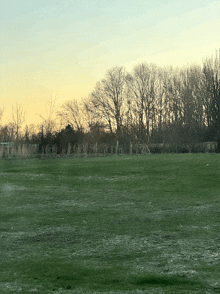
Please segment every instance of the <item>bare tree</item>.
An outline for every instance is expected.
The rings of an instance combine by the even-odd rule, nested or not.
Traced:
[[[12,117],[13,123],[15,127],[15,132],[16,140],[18,141],[20,138],[20,134],[22,126],[25,120],[25,111],[23,109],[22,105],[17,102],[16,103],[16,104],[12,106]]]
[[[165,70],[164,69],[163,80],[163,88],[164,92],[163,103],[163,122],[168,125],[172,123],[177,122],[181,116],[181,111],[182,111],[181,107],[180,90],[180,78],[179,71],[177,68],[176,70],[171,67],[170,67]]]
[[[37,126],[34,124],[30,124],[28,127],[29,138],[31,139],[36,136],[37,132]]]
[[[57,108],[56,103],[56,97],[54,100],[51,95],[51,99],[47,102],[45,106],[46,110],[46,116],[42,116],[41,114],[38,114],[42,119],[43,120],[42,125],[44,129],[45,134],[51,134],[55,131],[56,127],[56,118],[55,116]]]
[[[63,103],[61,107],[61,111],[57,111],[57,115],[60,119],[61,120],[61,124],[71,125],[71,127],[77,129],[75,130],[81,131],[85,126],[85,118],[86,112],[84,100],[78,101],[80,100],[72,99],[74,100],[65,101],[67,102]]]
[[[163,115],[161,119],[159,113],[159,125],[163,119],[163,125],[166,126],[166,134],[165,136],[168,141],[175,142],[200,140],[202,129],[204,123],[203,104],[204,97],[203,93],[202,76],[201,66],[193,65],[189,67],[180,69],[171,67],[164,70],[162,79],[163,85],[163,101],[161,105],[163,109]]]
[[[143,63],[134,68],[132,75],[127,75],[126,82],[129,94],[129,103],[133,103],[133,112],[136,116],[138,120],[139,130],[139,137],[142,141],[146,132],[149,137],[150,130],[150,120],[151,122],[151,127],[153,124],[153,115],[155,104],[155,90],[156,74],[157,70],[155,65],[152,64],[150,65]]]
[[[7,125],[1,127],[0,132],[0,141],[5,142],[9,142],[14,141],[14,125],[12,122]]]
[[[94,103],[93,105],[91,95],[88,95],[88,97],[84,99],[83,100],[83,105],[85,118],[86,124],[87,129],[90,129],[90,126],[98,124],[100,125],[101,121],[96,115],[96,110],[95,112]],[[103,124],[102,124],[103,126],[105,125]]]
[[[24,137],[23,138],[26,143],[28,143],[30,138],[30,134],[28,125],[26,125],[24,131]]]
[[[215,58],[207,58],[203,65],[203,71],[205,79],[206,96],[205,107],[206,114],[207,118],[207,122],[208,126],[212,128],[216,133],[217,138],[218,142],[218,147],[220,151],[220,49],[218,53],[216,50],[216,54]]]
[[[95,116],[97,116],[106,122],[111,133],[112,133],[115,128],[117,134],[119,135],[121,130],[123,113],[124,109],[123,110],[123,105],[125,101],[124,97],[125,81],[126,76],[125,71],[123,67],[115,67],[107,71],[105,79],[104,79],[97,83],[94,90],[91,94],[91,101],[93,108],[95,112]]]

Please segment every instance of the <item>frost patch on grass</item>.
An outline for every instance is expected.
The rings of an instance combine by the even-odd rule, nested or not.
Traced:
[[[209,208],[213,207],[213,205],[202,205],[198,206],[193,206],[192,209],[195,210],[200,211],[203,210],[201,211],[206,210]]]
[[[122,206],[126,205],[124,206],[129,205],[135,205],[135,203],[133,202],[124,202],[120,203],[118,203],[111,205],[107,205],[110,207],[121,206],[124,205]]]
[[[2,190],[4,191],[19,190],[26,190],[27,188],[23,186],[19,186],[9,183],[5,183],[4,185],[3,183]]]
[[[5,232],[1,233],[1,237],[3,238],[4,237],[8,237],[6,238],[10,237],[12,241],[13,240],[19,238],[26,234],[26,232],[24,231],[20,231],[18,232]]]
[[[115,254],[121,255],[122,254],[131,254],[139,252],[144,253],[148,253],[150,249],[148,248],[149,246],[148,240],[145,238],[134,238],[130,236],[126,235],[116,235],[116,236],[109,238],[105,238],[99,241],[99,243],[96,247],[90,248],[83,247],[85,248],[74,252],[73,255],[89,256],[93,256],[97,254],[100,256],[100,254],[105,256],[110,255],[111,255],[113,251],[115,256]]]
[[[89,290],[89,292],[85,291],[85,289],[74,289],[74,293],[77,294],[126,294],[124,293],[129,294],[164,294],[164,293],[163,289],[159,288],[152,289],[152,288],[148,290],[147,289],[141,290],[138,289],[134,290],[126,290],[126,292],[123,290],[115,291],[111,291],[103,292],[105,291],[98,292],[94,290]],[[59,294],[64,294],[69,293],[67,294],[71,293],[67,290],[66,291],[62,289],[52,293]]]
[[[4,291],[10,291],[10,292],[12,291],[16,293],[23,291],[22,287],[17,284],[19,283],[15,282],[13,283],[1,283],[0,285],[0,289]]]
[[[98,207],[103,206],[103,204],[101,203],[96,203],[98,202],[88,200],[88,201],[70,200],[63,200],[57,204],[58,206],[63,205],[61,206],[84,207],[94,206]],[[134,205],[136,204],[133,202],[119,202],[121,203],[111,204],[104,204],[104,205],[105,208],[129,206]]]
[[[135,175],[123,176],[117,175],[115,175],[111,177],[92,176],[81,176],[73,177],[78,180],[89,181],[99,180],[104,181],[129,181],[136,180],[138,178],[138,180],[142,180],[147,178],[147,176],[138,177]]]
[[[0,173],[0,177],[7,176],[7,177],[10,176],[14,177],[14,175],[12,173],[2,172]]]
[[[182,265],[178,265],[180,266],[177,266],[173,269],[168,272],[168,275],[174,276],[185,277],[190,278],[199,276],[199,273],[196,271],[192,269],[184,270],[184,267]]]
[[[19,176],[23,176],[32,178],[32,179],[37,177],[41,177],[48,178],[48,176],[51,176],[47,174],[43,174],[31,173],[19,173]]]
[[[88,207],[90,205],[98,205],[96,204],[98,203],[89,201],[85,202],[81,201],[81,202],[74,200],[65,200],[60,202],[56,205],[61,206],[59,205],[67,206],[71,206],[84,207]]]
[[[31,292],[38,293],[38,291],[42,290],[42,286],[40,285],[39,285],[34,288],[33,287],[33,286],[26,284],[22,284],[17,281],[9,283],[0,283],[0,291],[5,291],[3,292],[5,293],[24,293]],[[1,294],[2,292],[0,292]]]
[[[20,173],[19,171],[19,175],[17,172],[16,177],[18,174],[20,178],[20,176],[23,177],[30,178],[32,179],[41,177],[46,178],[47,178],[51,175],[47,174],[43,174],[31,173]],[[10,177],[14,178],[16,176],[12,173],[2,172],[0,173],[0,177]]]
[[[5,293],[20,293],[35,292],[35,293],[42,289],[42,286],[40,285],[34,288],[30,285],[26,284],[22,284],[17,281],[9,283],[0,283],[0,291],[5,291],[3,292]],[[0,292],[1,294],[2,292]]]
[[[10,183],[6,183],[2,185],[2,189],[1,189],[3,193],[9,196],[10,195],[14,192],[17,191],[27,190],[27,188],[23,186],[18,186]]]

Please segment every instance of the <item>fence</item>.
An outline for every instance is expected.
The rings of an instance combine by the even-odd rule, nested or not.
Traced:
[[[0,143],[0,157],[32,157],[36,155],[38,150],[38,144],[21,144],[23,143],[18,144],[11,142],[2,142],[4,143]]]
[[[131,154],[129,155],[138,154],[161,153],[187,153],[194,152],[192,153],[207,152],[215,152],[217,147],[217,142],[210,142],[198,143],[189,145],[167,144],[160,143],[156,144],[142,144],[137,142],[135,143],[130,142],[129,146],[120,145],[119,142],[115,143],[104,144],[89,144],[87,143],[75,145],[69,143],[66,147],[62,148],[62,152],[58,154],[58,149],[56,145],[47,145],[39,152],[39,144],[17,144],[10,142],[0,143],[0,157],[25,157],[48,156],[52,155],[61,156],[68,156],[73,155],[81,157],[90,156],[99,156],[112,155]]]
[[[171,144],[165,144],[161,143],[157,144],[149,144],[149,148],[152,154],[153,153],[205,153],[210,152],[208,153],[216,152],[217,150],[217,142],[200,142],[202,143],[184,144],[175,144],[177,143]]]

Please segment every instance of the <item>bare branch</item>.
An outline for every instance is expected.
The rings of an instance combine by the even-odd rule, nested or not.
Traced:
[[[85,122],[85,118],[87,113],[86,110],[85,106],[85,102],[83,99],[81,102],[75,99],[74,100],[70,100],[65,102],[61,107],[61,111],[57,111],[57,116],[66,124],[70,124],[72,127],[78,129],[76,130],[81,130],[86,127]]]
[[[46,110],[46,117],[45,117],[40,114],[37,115],[40,116],[42,118],[45,131],[47,132],[45,133],[51,133],[55,130],[56,126],[56,121],[55,114],[57,109],[56,102],[56,97],[54,100],[51,95],[51,99],[47,102],[45,106]]]

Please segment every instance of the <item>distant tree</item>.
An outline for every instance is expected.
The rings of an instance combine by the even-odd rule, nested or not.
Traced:
[[[205,106],[207,119],[207,123],[209,127],[209,128],[213,130],[215,134],[215,137],[218,141],[218,148],[220,152],[220,49],[218,54],[216,51],[216,55],[214,59],[212,58],[207,58],[207,59],[203,64],[203,72],[205,77],[206,97]]]
[[[191,143],[202,140],[202,135],[204,132],[204,99],[203,76],[201,66],[194,65],[189,67],[181,69],[171,67],[158,70],[158,77],[155,84],[155,101],[153,115],[155,118],[155,129],[152,128],[151,140],[159,142],[164,142],[177,144],[178,143]]]
[[[30,134],[28,125],[25,126],[24,138],[23,138],[26,143],[29,143],[30,138]]]
[[[186,69],[182,70],[181,70],[180,74],[181,82],[181,93],[182,113],[182,117],[184,124],[187,124],[192,126],[195,122],[198,123],[203,123],[203,104],[202,97],[200,89],[200,85],[202,78],[202,72],[200,67],[192,66]]]
[[[101,138],[105,132],[105,126],[98,122],[96,123],[91,123],[89,126],[89,130],[90,128],[89,132],[90,142],[93,143],[99,143],[101,142]],[[88,133],[87,136],[88,138]]]
[[[95,144],[108,143],[112,142],[116,139],[116,135],[114,133],[110,133],[110,132],[106,130],[106,126],[105,125],[98,122],[94,122],[96,123],[92,123],[89,125],[89,129],[85,134],[84,140],[86,143]]]
[[[123,108],[125,101],[124,97],[125,81],[126,76],[125,71],[123,67],[115,67],[107,71],[105,78],[98,82],[95,87],[90,96],[91,98],[92,110],[95,116],[103,121],[104,121],[111,133],[115,130],[120,137],[120,133],[123,119],[123,112],[124,108]]]
[[[182,116],[182,111],[183,111],[182,107],[181,94],[181,82],[179,69],[175,69],[171,67],[169,67],[163,71],[162,84],[163,82],[163,97],[162,101],[163,115],[162,119],[163,123],[167,125],[168,126],[173,123],[178,121],[181,120]]]
[[[61,109],[60,111],[57,111],[57,115],[60,119],[61,120],[61,124],[68,125],[67,124],[79,131],[83,129],[85,125],[85,112],[86,112],[83,101],[79,101],[79,100],[74,99],[72,100],[66,101],[66,102],[62,104]]]
[[[74,145],[81,141],[80,138],[81,132],[78,131],[78,132],[74,130],[71,126],[72,125],[67,125],[66,127],[59,132],[56,133],[54,140],[54,142],[57,146],[57,152],[60,154],[65,147],[66,151],[68,147],[68,143],[70,143]]]
[[[15,129],[16,142],[17,141],[19,141],[21,134],[21,129],[23,124],[25,120],[25,111],[23,109],[22,105],[17,102],[16,103],[16,104],[12,106],[12,118]]]
[[[13,123],[8,123],[10,124],[1,127],[0,134],[0,141],[5,142],[10,142],[14,140],[14,127]]]
[[[36,143],[38,139],[37,135],[39,126],[37,127],[38,126],[34,124],[30,124],[29,126],[28,124],[28,129],[29,139],[31,142],[32,143]],[[39,131],[41,130],[40,128]]]
[[[53,147],[56,134],[55,130],[53,133],[47,128],[42,124],[41,126],[41,130],[38,134],[39,142],[39,153],[44,152],[45,154],[46,148],[48,152],[52,152],[52,147]]]
[[[146,133],[149,138],[150,132],[155,122],[155,103],[156,99],[155,94],[155,86],[157,74],[157,69],[156,65],[152,64],[147,64],[143,63],[135,67],[132,74],[127,75],[126,79],[126,83],[128,91],[128,95],[129,99],[128,104],[132,105],[131,108],[132,111],[137,120],[135,124],[138,124],[138,136],[140,140],[144,140]]]
[[[86,98],[84,98],[82,102],[83,104],[85,122],[84,129],[85,131],[89,132],[91,131],[91,127],[93,127],[93,125],[97,125],[102,126],[106,131],[107,126],[103,118],[97,115],[97,112],[92,101],[92,98],[90,93]]]
[[[41,115],[43,114],[38,114],[42,119],[42,125],[44,129],[44,135],[49,134],[53,134],[54,131],[55,133],[56,125],[56,112],[57,108],[56,103],[56,99],[53,99],[51,95],[51,99],[47,102],[45,106],[46,112],[46,116]]]

